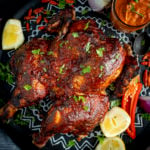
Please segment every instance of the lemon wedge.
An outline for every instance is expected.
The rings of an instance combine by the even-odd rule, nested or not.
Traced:
[[[103,133],[106,137],[113,137],[117,135],[118,135],[123,132],[129,127],[131,120],[131,119],[127,112],[121,108],[119,107],[114,107],[109,111],[107,112],[102,123],[100,123],[100,126]]]
[[[22,30],[21,21],[17,19],[9,19],[6,23],[3,30],[2,39],[2,49],[5,50],[16,49],[22,45],[24,41],[24,35]]]
[[[125,150],[125,148],[126,150],[125,145],[121,138],[117,137],[111,137],[109,138],[105,138],[102,144],[99,143],[96,148],[95,150]]]

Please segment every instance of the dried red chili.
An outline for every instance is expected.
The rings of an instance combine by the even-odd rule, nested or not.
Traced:
[[[49,3],[53,5],[58,5],[58,3],[53,0],[49,0]]]
[[[47,23],[49,22],[47,18],[45,16],[44,18],[44,22]]]
[[[30,26],[28,22],[26,24],[26,29],[28,33],[30,30]]]
[[[135,122],[135,116],[136,108],[138,100],[138,98],[142,88],[142,84],[138,81],[140,81],[140,77],[138,76],[137,76],[133,79],[132,79],[127,89],[124,94],[122,99],[122,103],[121,105],[123,109],[127,111],[131,118],[131,123],[129,127],[126,131],[131,138],[134,139],[135,139],[136,135]]]
[[[35,16],[25,16],[24,19],[26,20],[30,20],[35,18]]]
[[[71,4],[75,3],[74,2],[74,0],[66,0],[66,3]]]
[[[33,10],[34,15],[35,14],[38,14],[42,12],[44,9],[44,7],[39,7],[41,8],[37,8]]]
[[[148,70],[145,70],[143,76],[143,82],[146,87],[148,86]]]
[[[42,18],[42,16],[40,14],[36,20],[36,23],[39,24],[41,22]]]
[[[48,3],[50,1],[48,0],[41,0],[42,3]]]
[[[30,8],[28,12],[28,13],[29,18],[32,14],[32,8]]]
[[[41,30],[45,29],[45,26],[42,26],[38,27],[38,30]]]

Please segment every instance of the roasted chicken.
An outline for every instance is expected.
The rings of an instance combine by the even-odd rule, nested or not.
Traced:
[[[33,143],[39,147],[44,146],[48,139],[48,138],[57,133],[72,133],[75,135],[87,135],[97,124],[103,120],[105,114],[109,108],[109,101],[105,91],[110,84],[115,81],[122,71],[125,64],[125,60],[127,57],[127,52],[122,48],[118,39],[106,37],[97,26],[94,20],[89,19],[85,20],[75,20],[75,12],[71,9],[62,11],[51,19],[47,27],[47,31],[51,33],[59,33],[54,40],[34,39],[24,45],[15,53],[10,62],[12,71],[16,76],[17,82],[16,88],[14,91],[11,99],[4,107],[0,109],[0,118],[11,118],[19,108],[28,106],[36,103],[48,95],[53,102],[52,106],[47,115],[43,120],[40,133],[33,134]]]

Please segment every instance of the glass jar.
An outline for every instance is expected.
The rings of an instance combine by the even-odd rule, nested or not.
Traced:
[[[129,33],[143,28],[149,24],[150,22],[150,7],[149,0],[140,0],[137,2],[136,2],[132,0],[129,3],[129,0],[113,0],[112,4],[111,13],[111,20],[115,28],[116,28],[121,31]],[[139,12],[142,11],[142,13]],[[143,4],[144,1],[144,6]]]

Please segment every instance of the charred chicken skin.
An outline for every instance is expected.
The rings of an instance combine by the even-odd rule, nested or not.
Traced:
[[[75,12],[71,8],[66,10],[62,11],[51,19],[47,28],[47,31],[51,33],[58,32],[58,36],[52,41],[40,39],[34,39],[24,45],[15,53],[10,62],[12,71],[17,77],[17,85],[11,99],[4,107],[0,109],[0,118],[11,118],[19,108],[28,106],[36,103],[41,99],[48,95],[53,102],[52,106],[47,115],[43,120],[40,133],[33,135],[33,143],[39,147],[41,147],[45,145],[49,137],[50,137],[57,133],[72,133],[75,135],[87,135],[98,123],[102,121],[109,108],[109,101],[105,91],[107,87],[118,78],[125,64],[125,60],[127,57],[126,51],[121,46],[118,39],[114,38],[107,38],[97,26],[94,20],[89,19],[87,20],[75,20]]]

